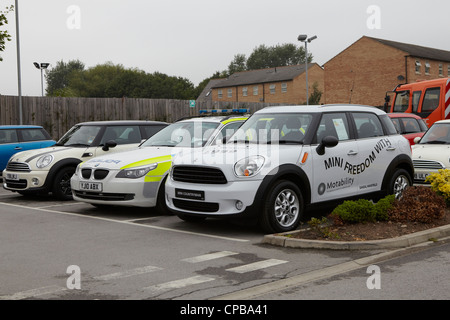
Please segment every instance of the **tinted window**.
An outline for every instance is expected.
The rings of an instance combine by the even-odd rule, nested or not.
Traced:
[[[344,113],[328,113],[323,115],[317,131],[315,139],[317,143],[320,143],[324,137],[328,136],[332,136],[337,137],[339,141],[348,140],[350,137],[349,132],[349,128],[347,118]]]
[[[380,116],[381,121],[388,135],[392,135],[395,134],[402,132],[400,130],[400,126],[398,122],[397,123],[393,120],[398,120],[396,119],[391,119],[387,114],[386,116],[385,114]],[[398,125],[398,130],[397,128]]]
[[[409,91],[401,91],[397,93],[395,99],[393,112],[402,112],[406,111],[409,105]]]
[[[2,129],[4,130],[0,130],[0,144],[14,143],[19,141],[18,140],[17,134],[15,129]]]
[[[165,127],[164,125],[155,125],[151,126],[144,126],[145,137],[143,137],[143,139],[147,139],[152,136],[159,131]]]
[[[353,113],[353,115],[358,135],[358,138],[368,138],[373,137],[380,136],[384,135],[381,123],[379,119],[376,114],[370,113]]]
[[[421,128],[420,128],[419,124],[416,119],[410,118],[401,118],[402,123],[403,121],[404,130],[405,128],[404,133],[406,134],[410,133],[414,133],[421,132]]]
[[[422,112],[431,112],[435,110],[437,108],[439,104],[440,92],[440,88],[431,88],[426,90],[424,97],[422,108]]]
[[[33,128],[28,129],[22,129],[21,128],[20,133],[22,137],[22,141],[26,142],[33,141],[47,140],[48,138],[48,136],[46,135],[44,130],[37,128]]]
[[[136,143],[141,143],[141,137],[139,129],[139,126],[110,126],[112,127],[107,127],[101,140],[100,145],[104,145],[106,141],[114,140],[118,145]]]
[[[423,92],[419,91],[415,91],[417,92],[413,92],[412,105],[412,112],[417,112],[420,100],[421,94]]]

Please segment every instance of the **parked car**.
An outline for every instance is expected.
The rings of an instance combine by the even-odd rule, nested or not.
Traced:
[[[379,198],[387,194],[394,194],[399,198],[405,188],[412,184],[413,167],[411,157],[411,149],[408,141],[397,132],[392,122],[384,111],[372,107],[345,105],[326,105],[322,106],[282,106],[265,108],[253,114],[238,130],[223,147],[212,146],[204,148],[201,153],[191,149],[175,157],[165,186],[167,207],[183,220],[198,221],[207,217],[224,218],[256,218],[265,232],[285,232],[297,228],[303,215],[305,207],[332,201],[337,202],[356,197]]]
[[[137,149],[131,151],[106,155],[89,160],[78,165],[75,173],[71,179],[71,187],[74,199],[96,205],[114,205],[148,207],[157,206],[158,211],[165,211],[164,190],[164,184],[171,165],[172,157],[177,153],[187,149],[198,148],[213,144],[221,144],[223,139],[232,135],[247,118],[242,116],[217,116],[186,119],[173,123],[150,138]]]
[[[425,184],[426,177],[431,173],[435,173],[440,169],[450,168],[450,120],[441,120],[435,122],[423,136],[420,140],[416,137],[416,144],[412,146],[412,156],[414,167],[414,183]]]
[[[422,137],[428,129],[428,127],[424,119],[417,115],[410,113],[389,113],[388,115],[393,122],[398,132],[404,136],[410,142],[410,146],[414,144],[414,139],[417,137]]]
[[[57,144],[44,150],[35,150],[20,152],[14,155],[9,161],[3,173],[3,187],[8,190],[26,194],[51,193],[57,198],[61,200],[73,199],[70,187],[70,179],[79,163],[100,155],[123,151],[135,148],[144,140],[150,137],[169,124],[155,121],[100,121],[98,122],[86,122],[75,125],[59,140]]]
[[[11,156],[21,151],[44,148],[55,144],[56,143],[42,126],[30,125],[7,125],[3,126],[0,126],[0,177],[7,163]]]

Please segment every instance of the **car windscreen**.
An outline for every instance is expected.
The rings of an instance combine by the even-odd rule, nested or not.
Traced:
[[[100,130],[102,126],[74,126],[58,141],[57,145],[62,146],[75,146],[73,147],[82,146],[80,147],[86,146],[90,146],[96,137]]]
[[[151,137],[140,146],[143,147],[158,146],[181,147],[200,147],[205,145],[215,130],[219,125],[220,123],[199,121],[184,121],[169,125]]]
[[[287,144],[291,143],[296,144],[303,143],[303,140],[311,124],[313,118],[313,114],[305,113],[281,113],[279,114],[256,114],[250,117],[236,132],[229,140],[230,143],[237,143],[241,142],[248,143],[271,144]]]
[[[436,123],[431,126],[431,127],[424,135],[420,141],[420,144],[450,144],[450,123],[444,123],[440,124]]]

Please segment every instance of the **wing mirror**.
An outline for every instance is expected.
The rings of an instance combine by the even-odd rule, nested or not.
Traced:
[[[334,136],[325,136],[317,147],[316,150],[319,155],[323,155],[325,152],[325,148],[329,148],[334,147],[338,144],[338,139]]]
[[[116,147],[117,145],[116,141],[112,140],[109,140],[108,142],[107,140],[102,148],[103,151],[107,151],[111,148]]]

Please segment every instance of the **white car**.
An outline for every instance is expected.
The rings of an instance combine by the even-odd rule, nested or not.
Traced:
[[[71,186],[74,200],[90,203],[97,206],[102,205],[113,205],[147,207],[157,206],[159,211],[165,211],[164,190],[164,182],[171,166],[172,156],[177,153],[187,150],[212,144],[223,143],[223,139],[232,135],[248,118],[244,116],[219,116],[215,117],[200,117],[182,120],[174,123],[165,128],[146,141],[136,150],[97,157],[82,163],[78,166],[75,173],[71,179]]]
[[[266,232],[283,232],[296,229],[307,206],[357,197],[379,198],[384,195],[393,193],[399,196],[406,187],[412,184],[413,167],[409,142],[398,133],[386,113],[374,107],[346,105],[325,105],[321,106],[286,106],[265,108],[253,114],[238,130],[225,145],[208,147],[201,150],[191,150],[175,157],[165,186],[167,207],[183,220],[196,221],[209,217],[221,218],[256,217]]]
[[[3,188],[26,195],[31,194],[45,194],[51,192],[58,200],[72,200],[72,193],[70,189],[70,179],[79,163],[100,155],[123,151],[138,147],[141,142],[168,125],[168,123],[155,121],[104,121],[79,123],[71,128],[54,146],[42,149],[20,152],[11,157],[3,173]]]
[[[443,169],[450,168],[450,120],[441,120],[434,123],[424,135],[420,138],[415,139],[416,144],[412,146],[412,156],[414,167],[414,183],[421,184],[425,184],[426,177],[431,173],[437,173],[439,169]]]

